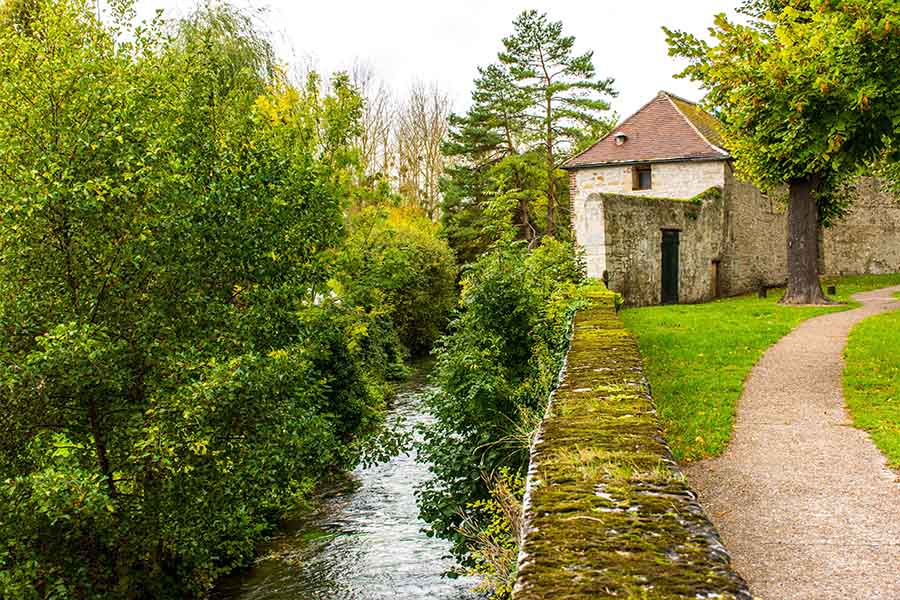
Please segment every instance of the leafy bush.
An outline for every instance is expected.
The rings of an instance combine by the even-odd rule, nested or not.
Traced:
[[[334,248],[342,242],[343,204],[353,180],[353,140],[362,102],[340,75],[325,95],[315,75],[299,90],[274,68],[268,43],[254,33],[247,19],[227,8],[201,10],[170,36],[156,24],[134,29],[125,14],[114,13],[115,25],[101,25],[85,1],[27,0],[18,11],[0,13],[0,104],[0,197],[0,503],[0,598],[182,598],[202,595],[218,575],[250,559],[255,544],[276,519],[325,474],[356,464],[381,419],[385,376],[401,351],[384,312],[332,298],[327,289]]]
[[[472,511],[480,516],[481,520],[464,520],[459,530],[469,541],[471,549],[471,558],[475,566],[468,569],[467,574],[481,579],[473,591],[490,593],[491,600],[507,598],[511,595],[515,582],[518,555],[523,531],[523,503],[525,488],[525,476],[521,473],[511,473],[509,467],[501,467],[495,478],[485,480],[490,490],[490,499],[478,500],[467,507],[467,512]]]
[[[488,483],[505,467],[512,478],[522,476],[526,470],[531,437],[544,412],[549,393],[556,383],[567,346],[571,316],[579,303],[579,284],[583,273],[581,262],[569,245],[546,237],[542,245],[530,253],[522,243],[505,242],[478,260],[464,276],[461,308],[446,337],[438,344],[435,381],[441,386],[429,403],[436,420],[427,430],[420,453],[432,464],[433,478],[418,491],[421,514],[435,534],[453,541],[453,554],[468,567],[479,566],[471,529],[486,530],[494,517],[483,505],[493,497]]]
[[[427,353],[446,326],[456,300],[456,269],[453,254],[446,242],[437,236],[437,227],[419,211],[408,209],[369,209],[358,212],[351,220],[351,231],[339,254],[341,295],[353,304],[371,309],[382,307],[396,326],[401,341],[415,355]]]
[[[5,456],[19,463],[0,500],[0,562],[5,566],[0,585],[5,597],[45,597],[52,590],[75,597],[113,596],[137,589],[149,597],[177,597],[206,590],[216,577],[251,557],[255,541],[268,529],[270,520],[333,468],[353,466],[360,433],[378,426],[380,405],[366,389],[364,368],[351,347],[364,319],[354,312],[332,306],[306,309],[295,344],[263,354],[253,351],[219,360],[186,354],[162,358],[144,382],[146,396],[138,406],[121,397],[131,392],[126,348],[108,332],[72,323],[50,329],[18,367],[7,364],[1,380],[25,418],[10,420],[17,438],[27,442],[18,452],[7,446]],[[97,440],[103,435],[104,459],[97,456]],[[106,461],[111,478],[94,464]],[[33,436],[23,429],[37,426]]]

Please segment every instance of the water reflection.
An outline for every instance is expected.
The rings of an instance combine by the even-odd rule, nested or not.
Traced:
[[[253,568],[243,574],[224,580],[215,593],[216,598],[232,600],[284,599],[307,600],[370,600],[395,599],[473,600],[479,597],[468,591],[475,583],[470,579],[451,580],[440,576],[454,565],[453,561],[445,558],[449,546],[442,540],[427,537],[420,531],[425,524],[419,520],[414,495],[415,486],[428,476],[427,465],[417,463],[415,453],[396,457],[387,463],[353,473],[329,491],[318,513],[301,522],[291,523]],[[418,387],[399,394],[391,415],[401,415],[410,429],[427,420],[422,404],[428,388]]]

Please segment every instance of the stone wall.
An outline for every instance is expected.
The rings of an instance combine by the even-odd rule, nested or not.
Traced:
[[[693,201],[642,198],[622,195],[596,195],[604,218],[604,234],[606,267],[610,289],[622,294],[627,304],[635,306],[659,304],[662,284],[661,248],[662,230],[678,230],[680,239],[679,256],[679,301],[685,303],[701,302],[716,296],[716,261],[721,259],[724,204],[719,188],[713,188],[704,198]]]
[[[632,165],[622,165],[579,169],[574,171],[576,179],[575,184],[577,190],[576,195],[584,198],[593,193],[609,193],[670,198],[690,198],[712,187],[723,187],[725,183],[725,170],[727,162],[723,160],[716,161],[691,161],[652,163],[652,188],[648,190],[633,190]]]
[[[732,570],[728,554],[678,468],[662,436],[634,338],[626,332],[612,308],[610,294],[597,293],[590,308],[577,313],[563,380],[554,394],[532,451],[525,497],[525,527],[513,600],[628,598],[751,600],[746,583]]]
[[[737,179],[729,169],[726,175],[724,249],[722,268],[722,295],[733,295],[753,291],[761,285],[783,284],[787,279],[787,232],[786,189],[763,195],[755,186]],[[851,212],[831,227],[822,230],[819,267],[821,275],[856,275],[900,272],[900,202],[895,196],[884,190],[876,178],[862,176],[844,192],[852,196]]]
[[[607,267],[606,260],[606,240],[602,196],[597,193],[587,193],[585,187],[580,187],[571,195],[572,211],[572,225],[574,230],[576,242],[585,253],[587,276],[600,279]],[[571,178],[575,178],[574,172]]]
[[[760,285],[772,285],[784,283],[787,277],[786,246],[787,224],[786,205],[783,197],[786,191],[765,195],[754,186],[738,179],[729,167],[726,171],[725,202],[725,215],[723,231],[723,253],[721,267],[721,293],[726,296],[744,293],[758,289]]]
[[[820,271],[828,275],[900,273],[900,199],[883,189],[877,178],[866,177],[860,179],[851,187],[850,192],[855,198],[850,213],[832,227],[823,230],[822,237]]]
[[[711,166],[722,169],[722,196],[695,202],[662,197],[650,196],[633,192],[610,194],[605,191],[622,187],[623,167],[578,170],[571,173],[573,224],[577,243],[585,250],[588,276],[599,278],[608,273],[610,288],[622,294],[629,305],[659,304],[661,292],[661,246],[662,229],[680,230],[680,301],[687,303],[752,292],[762,285],[781,285],[787,280],[787,236],[786,190],[764,195],[754,186],[738,179],[726,162],[670,164],[684,168],[686,190],[698,182],[715,180]],[[847,192],[854,195],[853,209],[844,219],[822,232],[820,270],[823,275],[846,275],[900,272],[900,200],[882,189],[876,178],[862,178]],[[693,192],[694,197],[709,188]]]

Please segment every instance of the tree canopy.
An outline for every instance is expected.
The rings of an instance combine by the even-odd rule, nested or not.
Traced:
[[[446,234],[464,262],[472,262],[497,237],[495,220],[513,220],[521,238],[533,246],[543,235],[565,237],[569,234],[567,208],[568,178],[558,167],[588,139],[595,139],[608,131],[614,123],[608,115],[608,98],[614,95],[612,80],[597,78],[591,52],[575,54],[575,37],[563,35],[562,24],[534,11],[524,11],[513,22],[513,34],[503,39],[497,62],[478,69],[471,106],[465,115],[452,115],[449,136],[444,151],[450,163],[444,183],[444,220]],[[487,209],[493,203],[495,209],[488,215]]]
[[[740,23],[718,14],[711,30],[712,44],[684,32],[667,30],[671,54],[686,58],[691,62],[682,74],[702,83],[709,93],[703,102],[722,120],[728,150],[735,158],[737,171],[766,190],[785,184],[791,188],[788,302],[813,303],[825,300],[816,277],[817,224],[828,225],[847,211],[846,201],[834,193],[842,183],[895,150],[900,130],[900,72],[894,67],[900,60],[900,6],[890,0],[814,0],[764,1],[749,1],[742,7],[750,22]]]

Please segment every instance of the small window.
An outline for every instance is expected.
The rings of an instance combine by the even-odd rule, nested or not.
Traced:
[[[650,165],[634,166],[632,171],[633,175],[633,190],[648,190],[652,188],[652,171]]]

